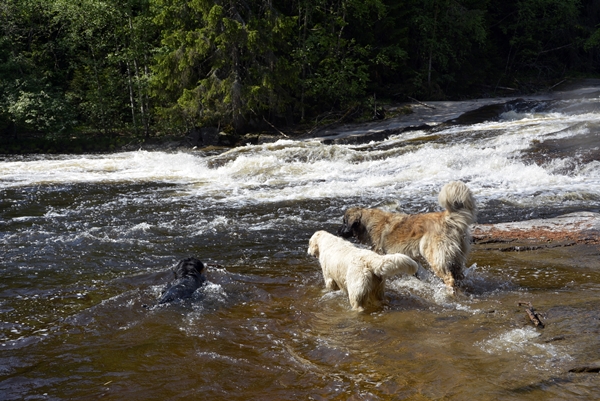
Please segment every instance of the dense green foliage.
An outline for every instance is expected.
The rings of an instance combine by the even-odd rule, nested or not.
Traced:
[[[33,134],[56,141],[77,136],[114,137],[125,132],[147,137],[164,133],[189,132],[193,127],[212,126],[238,133],[267,126],[304,122],[331,112],[344,112],[381,98],[403,101],[413,97],[425,100],[497,94],[502,88],[522,92],[560,81],[568,74],[600,74],[600,4],[590,0],[326,0],[5,0],[0,3],[0,139],[5,140]]]

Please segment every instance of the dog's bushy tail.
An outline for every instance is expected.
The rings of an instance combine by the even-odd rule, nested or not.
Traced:
[[[457,181],[452,181],[445,185],[440,192],[438,198],[439,204],[449,212],[452,219],[460,219],[462,223],[467,225],[475,223],[477,211],[475,200],[471,191],[463,182]]]
[[[418,264],[411,258],[403,254],[396,253],[394,254],[381,255],[379,263],[375,263],[372,267],[373,273],[381,277],[387,278],[402,273],[410,275],[414,275],[418,269]]]

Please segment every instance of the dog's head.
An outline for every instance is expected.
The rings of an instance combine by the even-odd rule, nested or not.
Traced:
[[[175,278],[182,278],[188,276],[194,276],[199,277],[204,271],[206,267],[201,261],[195,258],[191,257],[184,259],[180,260],[172,269],[175,275]]]
[[[362,209],[358,208],[349,208],[345,213],[343,217],[343,221],[342,226],[338,228],[337,234],[344,238],[358,237],[359,232],[361,225]]]
[[[319,240],[322,235],[322,231],[316,231],[312,236],[309,241],[308,254],[312,256],[319,257]]]

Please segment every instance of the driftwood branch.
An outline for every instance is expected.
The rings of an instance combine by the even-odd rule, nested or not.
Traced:
[[[566,337],[562,335],[558,336],[557,336],[544,341],[545,343],[549,343],[557,341],[565,340]]]
[[[495,89],[499,89],[513,91],[518,91],[518,89],[509,87],[501,86],[496,86]]]
[[[555,84],[549,88],[548,89],[548,90],[552,90],[553,89],[557,86],[561,84],[567,80],[565,79],[564,79],[559,82]]]
[[[531,303],[532,302],[518,302],[518,306],[527,306],[526,311],[527,314],[532,323],[537,327],[544,328],[544,324],[539,317],[539,315],[535,311]]]
[[[481,84],[479,85],[485,88],[493,88],[494,91],[499,89],[503,90],[514,91],[518,91],[519,89],[508,87],[496,85],[495,86],[483,84]]]
[[[278,129],[263,116],[263,120],[268,124],[281,135],[285,137],[285,138],[289,138],[290,137]]]
[[[435,107],[424,103],[416,99],[409,96],[407,96],[408,98],[417,103],[424,106],[425,107],[433,109],[437,109]]]
[[[579,366],[581,367],[576,367],[569,370],[569,372],[576,373],[600,373],[600,366]]]

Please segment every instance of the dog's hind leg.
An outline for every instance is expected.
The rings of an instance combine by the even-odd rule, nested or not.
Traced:
[[[442,279],[447,289],[450,294],[454,294],[457,284],[455,277],[445,264],[428,260],[429,265],[437,276]]]
[[[363,303],[364,294],[362,293],[362,289],[354,286],[349,286],[347,293],[348,293],[348,298],[351,306],[353,310],[356,310],[361,312],[364,310]]]
[[[366,296],[367,294],[362,293],[358,293],[355,291],[349,291],[348,294],[349,301],[351,306],[353,310],[355,310],[359,312],[363,312],[365,310]]]
[[[348,291],[348,298],[351,306],[353,310],[356,310],[360,312],[364,311],[363,303],[363,299],[364,295],[358,293],[354,290],[349,288]]]
[[[450,247],[446,247],[444,243],[438,239],[432,238],[428,236],[424,236],[420,244],[420,250],[421,254],[425,259],[435,274],[444,281],[445,285],[449,289],[451,293],[454,293],[456,286],[456,280],[461,278],[460,273],[461,269],[456,267],[452,257],[447,256],[452,255],[454,250]],[[455,274],[457,269],[459,274]]]
[[[339,290],[340,289],[337,283],[332,278],[328,277],[326,277],[325,280],[325,286],[328,290],[335,291]]]
[[[346,287],[349,300],[352,309],[361,312],[363,312],[367,306],[371,306],[369,304],[371,292],[375,290],[372,280],[373,276],[371,272],[364,271],[360,266],[352,264],[348,268],[346,275]]]
[[[456,286],[456,282],[454,278],[451,274],[447,275],[446,275],[442,278],[449,292],[454,293]]]

